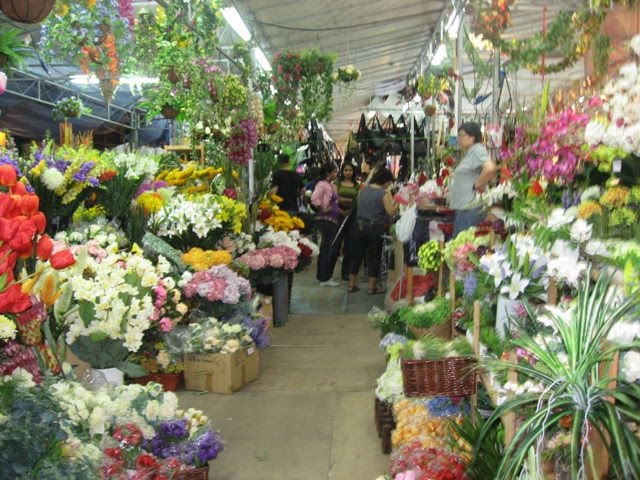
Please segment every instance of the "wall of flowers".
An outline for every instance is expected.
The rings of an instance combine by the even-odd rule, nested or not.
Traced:
[[[488,219],[445,242],[427,242],[417,248],[418,267],[437,276],[442,260],[446,297],[436,295],[437,281],[431,282],[427,294],[414,297],[413,304],[389,297],[388,310],[372,310],[369,315],[370,324],[380,331],[380,347],[387,359],[387,368],[377,381],[375,418],[385,452],[391,454],[388,479],[497,479],[520,478],[557,479],[636,478],[639,471],[640,440],[637,410],[640,375],[640,253],[638,159],[635,106],[640,36],[628,41],[632,59],[607,83],[575,103],[555,102],[546,90],[536,109],[537,116],[518,115],[517,123],[505,126],[504,140],[496,152],[503,165],[495,185],[474,200],[489,212]],[[429,198],[430,186],[425,183],[403,187],[396,200],[406,203],[409,194]],[[474,389],[463,389],[467,376],[473,377]],[[446,271],[450,277],[450,288],[446,289]]]

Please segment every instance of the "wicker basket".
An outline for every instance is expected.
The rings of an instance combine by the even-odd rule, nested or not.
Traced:
[[[407,397],[430,396],[464,396],[476,393],[476,378],[475,373],[472,369],[475,365],[475,359],[467,357],[451,357],[433,360],[403,360],[402,365],[404,392]]]
[[[209,466],[208,463],[205,467],[195,468],[186,472],[182,478],[182,480],[208,480]]]
[[[422,328],[411,326],[409,326],[410,331],[411,331],[417,340],[426,334],[430,334],[436,337],[442,338],[450,340],[452,331],[450,321],[445,322],[445,323],[433,326],[429,328]]]

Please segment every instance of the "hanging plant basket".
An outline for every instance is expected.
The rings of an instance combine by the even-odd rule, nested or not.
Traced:
[[[112,76],[111,72],[101,69],[97,70],[97,76],[99,80],[99,86],[104,99],[106,104],[110,104],[114,94],[119,84],[119,79]]]
[[[179,112],[177,109],[172,106],[168,105],[164,105],[161,110],[161,114],[167,119],[170,120],[174,119],[178,116]]]
[[[0,8],[8,18],[21,23],[38,23],[44,20],[52,10],[56,0],[0,0]]]

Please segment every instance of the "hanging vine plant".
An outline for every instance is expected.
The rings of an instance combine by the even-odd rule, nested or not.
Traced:
[[[601,26],[607,13],[599,10],[585,10],[580,12],[560,12],[550,25],[545,35],[540,32],[531,37],[523,39],[515,39],[508,41],[499,38],[497,45],[501,52],[509,57],[512,63],[511,68],[526,68],[537,75],[543,71],[542,58],[559,54],[563,57],[559,62],[549,65],[545,63],[544,68],[545,73],[557,73],[570,67],[583,57]],[[567,32],[573,32],[573,36],[568,38]]]

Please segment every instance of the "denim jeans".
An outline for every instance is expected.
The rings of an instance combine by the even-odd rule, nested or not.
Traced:
[[[455,210],[453,238],[454,238],[461,232],[471,227],[476,226],[485,218],[486,214],[481,206],[473,209],[463,210]]]

